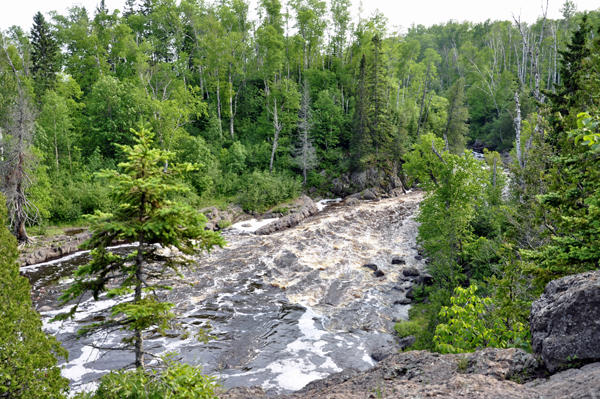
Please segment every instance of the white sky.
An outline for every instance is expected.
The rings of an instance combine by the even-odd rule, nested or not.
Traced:
[[[402,26],[405,30],[413,23],[427,26],[452,19],[464,21],[482,22],[489,18],[493,20],[510,20],[513,12],[516,16],[520,13],[523,21],[534,22],[541,13],[542,0],[413,0],[363,0],[363,18],[371,14],[372,10],[379,9],[388,19],[391,26]],[[13,25],[20,25],[28,32],[32,24],[33,15],[38,11],[45,13],[55,10],[62,14],[66,13],[67,7],[76,4],[84,5],[90,11],[94,10],[100,0],[0,0],[0,29],[4,30]],[[599,5],[598,0],[574,0],[580,11],[598,9]],[[560,18],[559,10],[565,0],[549,0],[549,18]],[[111,11],[116,8],[122,10],[125,0],[105,0],[107,6]],[[358,4],[359,0],[353,0],[353,16],[357,16]],[[252,0],[252,4],[256,4],[257,0]]]

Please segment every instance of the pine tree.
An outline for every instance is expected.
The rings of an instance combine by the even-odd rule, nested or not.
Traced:
[[[353,131],[351,141],[352,162],[355,169],[359,169],[363,166],[361,164],[362,159],[370,145],[370,138],[368,134],[368,118],[367,111],[369,100],[367,96],[365,84],[366,66],[366,57],[363,55],[360,62],[358,83],[355,98],[355,106],[353,126]]]
[[[90,217],[92,237],[84,246],[91,250],[92,260],[75,272],[75,281],[59,299],[65,303],[91,292],[95,300],[105,291],[108,298],[122,297],[134,293],[132,300],[123,300],[112,307],[111,316],[107,321],[83,327],[79,332],[84,334],[100,329],[124,328],[132,332],[131,336],[123,341],[125,346],[117,349],[134,349],[136,368],[144,368],[148,353],[144,348],[145,332],[152,327],[162,333],[171,326],[175,316],[171,309],[174,304],[161,301],[161,291],[172,289],[164,280],[182,278],[182,267],[191,267],[193,261],[188,257],[198,251],[209,250],[215,246],[222,246],[226,243],[218,233],[204,229],[206,217],[190,206],[177,203],[168,199],[173,195],[190,191],[179,179],[182,175],[196,169],[188,163],[170,167],[168,172],[163,172],[163,166],[172,154],[152,147],[153,134],[143,129],[139,133],[134,131],[137,143],[134,147],[119,145],[127,156],[128,161],[119,165],[124,172],[104,171],[98,175],[114,183],[111,196],[115,203],[120,204],[114,214],[97,213]],[[110,253],[107,249],[115,240],[136,242],[137,249],[128,255]],[[180,255],[165,256],[160,253],[160,247],[178,250]],[[68,313],[60,315],[55,319],[64,319],[74,315],[79,305],[74,305]]]
[[[47,399],[66,398],[68,380],[61,376],[61,372],[57,366],[57,357],[66,359],[68,354],[53,336],[46,336],[42,330],[42,322],[38,313],[32,308],[31,287],[26,278],[20,275],[17,260],[18,256],[17,243],[6,227],[6,214],[5,199],[0,193],[0,398],[14,398],[29,399],[40,398]]]
[[[49,25],[40,11],[34,15],[34,24],[30,32],[30,38],[32,47],[31,58],[32,65],[31,70],[35,83],[36,95],[40,96],[48,89],[53,87],[56,79],[56,73],[60,71],[60,66],[58,63],[59,47],[51,31]]]
[[[377,33],[372,40],[372,53],[371,62],[369,66],[368,85],[367,89],[369,100],[367,109],[368,129],[369,135],[377,157],[386,151],[389,147],[391,140],[393,128],[392,120],[389,108],[387,104],[387,86],[386,71],[383,57],[382,42]]]

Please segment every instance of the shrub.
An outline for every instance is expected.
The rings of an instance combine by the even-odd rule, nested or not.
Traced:
[[[461,353],[474,351],[479,348],[490,347],[502,348],[513,347],[529,348],[528,340],[529,332],[521,322],[515,322],[509,329],[504,322],[498,318],[491,316],[489,309],[492,304],[491,298],[481,298],[476,295],[477,286],[473,284],[467,290],[457,286],[454,291],[455,295],[450,299],[453,305],[449,307],[444,306],[439,313],[441,317],[447,318],[447,322],[437,325],[435,339],[436,349],[442,353]]]
[[[247,175],[243,181],[242,186],[238,195],[238,200],[245,211],[262,211],[272,206],[297,196],[302,185],[294,179],[282,173],[277,173],[269,174],[268,172],[254,171],[251,175]]]
[[[216,392],[219,386],[215,377],[202,374],[201,368],[180,363],[173,360],[167,360],[167,366],[164,371],[148,370],[137,369],[128,371],[121,370],[104,375],[101,379],[98,389],[93,393],[80,393],[74,398],[83,399],[210,399],[217,398]]]

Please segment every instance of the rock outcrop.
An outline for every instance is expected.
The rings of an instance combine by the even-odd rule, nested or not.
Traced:
[[[266,235],[298,225],[301,221],[318,212],[318,208],[314,202],[308,196],[304,195],[295,201],[302,203],[301,206],[295,212],[281,218],[280,219],[258,229],[254,234],[261,235]]]
[[[86,231],[77,234],[69,235],[59,235],[51,237],[47,239],[36,237],[37,242],[35,247],[26,247],[24,251],[19,258],[19,264],[22,266],[28,266],[44,262],[70,254],[79,251],[79,246],[85,241],[91,237],[91,233]]]
[[[452,354],[442,355],[425,351],[412,351],[385,356],[383,360],[371,369],[363,372],[353,369],[348,369],[321,380],[313,381],[296,393],[289,395],[268,396],[269,398],[290,399],[302,398],[321,399],[357,399],[382,397],[392,399],[434,397],[444,399],[470,398],[475,399],[561,399],[566,398],[579,399],[600,397],[600,363],[585,366],[580,370],[569,370],[555,375],[550,378],[533,379],[539,370],[539,364],[533,356],[519,349],[502,349],[488,348],[471,354]],[[219,398],[232,399],[267,398],[265,391],[260,387],[233,387]],[[525,380],[532,380],[524,385]]]
[[[563,365],[575,362],[589,362],[600,358],[600,271],[593,271],[562,278],[548,283],[542,296],[532,304],[530,320],[530,329],[532,336],[532,348],[535,353],[540,355],[549,370],[554,371]]]
[[[331,192],[341,197],[345,197],[349,195],[358,193],[361,195],[361,199],[370,200],[377,198],[382,195],[389,197],[397,197],[403,193],[403,184],[399,177],[394,174],[386,173],[376,168],[372,168],[362,172],[346,173],[331,181]]]

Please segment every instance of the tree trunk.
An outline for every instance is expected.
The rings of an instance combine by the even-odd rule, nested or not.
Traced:
[[[427,86],[430,69],[431,63],[431,61],[428,65],[428,66],[426,74],[424,87],[420,110],[418,125],[417,133],[417,137],[419,137],[421,122],[424,104],[425,98],[427,91]]]
[[[280,132],[282,128],[281,124],[279,122],[278,117],[277,102],[275,97],[274,100],[274,119],[273,123],[274,129],[274,137],[272,149],[272,152],[270,160],[269,172],[272,173],[275,153],[276,150],[278,145],[278,137]]]

